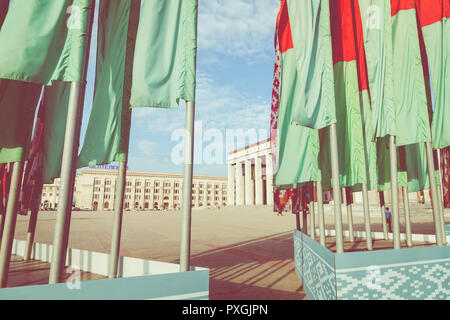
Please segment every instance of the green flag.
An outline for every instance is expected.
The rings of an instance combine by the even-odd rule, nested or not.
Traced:
[[[279,100],[277,130],[277,137],[278,153],[277,157],[278,169],[275,173],[274,178],[274,184],[282,187],[293,186],[306,182],[321,180],[321,174],[318,166],[319,144],[318,130],[308,128],[297,124],[293,122],[295,105],[302,93],[297,90],[303,77],[299,73],[297,67],[297,53],[294,49],[291,33],[290,18],[288,11],[289,6],[287,1],[282,1],[277,22],[277,29],[276,36],[279,50],[281,71],[279,93]]]
[[[77,168],[109,163],[116,161],[123,162],[127,161],[131,114],[130,104],[131,74],[133,65],[134,49],[140,10],[140,1],[134,0],[112,0],[100,2],[99,15],[98,41],[96,79],[94,101],[84,142],[77,164]]]
[[[54,80],[73,81],[80,82],[84,71],[83,58],[86,47],[86,41],[82,41],[87,37],[89,22],[88,24],[91,0],[13,0],[11,4],[0,33],[0,78],[45,84],[50,84]]]
[[[287,4],[292,34],[293,48],[297,57],[296,67],[298,80],[296,81],[297,87],[294,89],[300,93],[294,103],[294,122],[304,126],[316,129],[320,129],[328,126],[333,123],[336,123],[333,70],[330,25],[329,0],[306,0],[302,1],[288,0]]]
[[[0,79],[0,112],[2,115],[0,118],[0,163],[16,162],[24,160],[28,157],[28,153],[33,125],[35,112],[41,93],[42,86],[37,84],[27,83],[11,80]]]
[[[419,42],[419,38],[416,17],[415,1],[405,1],[391,0],[392,29],[393,49],[393,59],[394,105],[396,106],[397,146],[400,146],[422,142],[431,142],[427,99],[423,69]]]
[[[133,71],[133,77],[131,97],[131,107],[155,107],[168,108],[177,107],[180,99],[188,101],[195,101],[196,55],[196,41],[197,0],[173,0],[169,1],[147,0],[143,4],[136,42]]]
[[[389,1],[383,0],[359,0],[363,31],[364,45],[366,55],[368,79],[370,92],[370,98],[373,116],[373,125],[375,136],[374,138],[381,138],[387,135],[396,135],[395,107],[393,103],[393,86],[392,63],[392,32],[391,9]]]
[[[44,108],[43,115],[43,135],[42,139],[43,157],[43,183],[53,183],[53,179],[60,177],[65,135],[66,125],[71,84],[66,82],[58,81],[54,81],[51,87],[44,87],[44,94],[43,94],[40,108]]]
[[[434,100],[434,109],[431,126],[431,132],[433,148],[440,149],[450,146],[450,78],[450,63],[449,59],[450,55],[450,26],[450,1],[446,0],[417,0],[417,10],[426,51],[426,53],[432,85]]]

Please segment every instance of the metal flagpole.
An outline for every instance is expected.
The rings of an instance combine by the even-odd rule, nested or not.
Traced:
[[[386,240],[388,240],[388,231],[386,218],[385,213],[385,208],[384,191],[380,191],[379,194],[380,204],[381,212],[381,216],[382,226],[384,238]]]
[[[124,197],[126,181],[126,172],[127,162],[120,162],[119,164],[118,177],[116,187],[116,199],[114,215],[114,223],[112,237],[110,256],[109,278],[116,278],[118,271],[118,265],[120,253],[120,246],[122,225],[123,215],[123,209]]]
[[[190,271],[191,234],[191,223],[192,201],[193,164],[194,152],[194,132],[195,110],[195,101],[186,101],[186,117],[185,122],[186,124],[184,142],[184,166],[183,189],[183,197],[182,204],[183,208],[182,217],[180,251],[180,271],[185,272]],[[196,18],[195,34],[196,36],[198,27],[197,25],[198,21]]]
[[[437,246],[443,246],[443,238],[441,217],[437,189],[435,177],[435,170],[433,154],[431,142],[425,142],[427,162],[428,172],[430,184],[431,198],[432,207],[435,225],[436,242]]]
[[[336,124],[334,123],[330,125],[330,135],[331,167],[332,171],[333,193],[335,221],[336,241],[336,253],[343,253],[344,251],[343,239],[342,222],[342,212],[340,192],[339,166],[338,153],[337,133]]]
[[[369,251],[373,249],[372,245],[371,226],[370,216],[369,207],[368,191],[367,184],[362,184],[363,205],[364,213],[365,232],[366,236],[366,246]]]
[[[398,191],[397,168],[397,150],[395,136],[390,135],[389,138],[390,162],[391,185],[392,199],[392,225],[394,249],[400,249],[400,239],[399,216]]]
[[[344,189],[345,193],[345,197],[347,213],[347,217],[349,233],[349,240],[350,242],[354,242],[353,220],[352,213],[352,203],[349,203],[348,199],[347,198],[347,191],[345,187]],[[349,193],[351,192],[350,190]]]
[[[410,212],[408,191],[408,187],[402,187],[404,206],[405,219],[406,231],[406,242],[408,247],[412,247],[412,238],[411,227]]]
[[[40,208],[36,207],[38,208],[33,208],[31,211],[30,218],[27,235],[25,250],[24,259],[25,261],[29,261],[31,258],[32,250],[34,241],[37,222],[38,213]]]
[[[438,189],[439,200],[439,204],[441,220],[442,231],[443,239],[443,244],[445,245],[447,244],[445,226],[445,218],[443,200],[443,188],[442,183],[441,166],[441,162],[440,153],[441,152],[437,151],[438,167],[438,168],[440,183]]]
[[[120,246],[122,230],[123,212],[126,181],[127,167],[128,159],[124,162],[119,162],[118,176],[116,186],[115,194],[116,198],[115,201],[114,222],[112,234],[110,255],[109,278],[116,278],[118,275],[118,267],[120,255]],[[129,22],[127,38],[126,37],[127,47],[125,57],[124,82],[124,92],[130,92],[132,87],[131,78],[134,61],[134,44],[135,44],[139,21],[133,21],[133,17],[139,17],[140,13],[140,6],[141,2],[137,0],[132,0],[130,5]],[[129,125],[125,128],[126,132],[125,133],[123,126],[121,134],[122,140],[125,136],[129,143],[129,136],[131,128],[131,118],[132,112],[128,101],[122,105],[122,114],[124,111],[129,118]],[[127,142],[126,147],[120,152],[126,152],[128,158],[129,147]],[[126,93],[126,98],[129,99],[129,97]]]
[[[323,200],[323,196],[322,181],[318,181],[316,184],[317,191],[318,213],[319,233],[320,240],[320,244],[324,246],[325,246],[326,243],[325,232],[324,209]]]
[[[306,235],[308,235],[308,227],[307,216],[307,212],[304,207],[303,210],[302,215],[303,219],[302,232]]]
[[[1,245],[3,232],[4,228],[5,221],[5,217],[6,213],[4,212],[0,214],[0,248],[1,250]]]
[[[76,168],[75,168],[78,149],[83,108],[86,76],[89,57],[93,18],[95,10],[95,0],[91,0],[90,11],[91,9],[87,35],[84,39],[86,48],[84,59],[84,68],[82,76],[82,83],[72,82],[71,85],[67,117],[61,169],[60,190],[53,245],[53,251],[50,269],[49,283],[54,284],[62,281],[66,257],[71,214],[73,197],[73,192]]]
[[[441,222],[443,238],[443,244],[445,245],[447,244],[445,226],[445,218],[444,211],[443,198],[443,194],[442,183],[441,183],[438,191],[439,197],[440,214],[441,218]]]
[[[5,288],[7,284],[10,262],[15,230],[16,225],[18,202],[19,204],[20,193],[22,180],[24,165],[24,161],[14,162],[10,188],[5,219],[4,232],[2,236],[2,243],[0,251],[0,288]]]
[[[191,101],[186,101],[186,128],[185,132],[184,161],[183,199],[182,229],[181,232],[180,257],[180,271],[185,272],[190,270],[191,233],[191,222],[192,200],[193,161],[194,135],[195,103]]]
[[[314,201],[311,201],[310,216],[310,235],[313,240],[315,237],[315,208]]]

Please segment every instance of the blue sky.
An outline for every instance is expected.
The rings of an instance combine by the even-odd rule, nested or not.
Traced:
[[[199,0],[197,73],[196,116],[197,127],[204,129],[196,132],[196,149],[194,155],[194,174],[227,175],[226,158],[226,149],[223,147],[223,164],[207,164],[201,155],[213,140],[207,141],[208,137],[204,135],[210,129],[219,129],[225,139],[226,130],[241,129],[245,130],[254,129],[260,133],[260,138],[267,138],[269,133],[271,92],[273,77],[274,55],[273,40],[279,0]],[[184,129],[185,103],[181,102],[178,109],[133,109],[133,113],[128,168],[132,171],[146,171],[172,173],[183,173],[183,165],[173,161],[171,156],[173,149],[182,142],[179,137],[175,140],[177,130]],[[92,104],[94,74],[92,66],[88,72],[88,87],[84,111],[81,141],[83,140]],[[94,49],[91,53],[91,62],[96,55]],[[94,22],[94,36],[96,30]]]

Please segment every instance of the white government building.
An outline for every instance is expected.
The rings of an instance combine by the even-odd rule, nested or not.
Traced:
[[[273,169],[272,160],[271,145],[270,138],[243,148],[235,150],[229,153],[227,162],[228,166],[228,205],[273,205],[273,178],[272,174],[267,175],[266,172],[272,173]]]
[[[143,172],[134,172],[128,171],[125,191],[124,208],[132,210],[171,209],[180,209],[182,204],[182,196],[183,174],[174,174]],[[114,210],[115,189],[118,171],[116,166],[107,166],[85,169],[76,176],[74,196],[74,204],[77,208],[92,210]],[[227,177],[199,175],[193,175],[192,207],[214,207],[225,206],[227,202]],[[57,207],[59,192],[59,179],[55,179],[54,184],[44,186],[42,194],[41,206],[53,209]]]

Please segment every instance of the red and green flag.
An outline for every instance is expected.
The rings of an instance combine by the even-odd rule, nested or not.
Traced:
[[[131,107],[151,107],[170,108],[177,107],[180,99],[191,101],[195,101],[196,63],[197,41],[197,0],[184,0],[156,1],[143,1],[136,42],[133,70],[133,76],[131,96]]]
[[[291,22],[292,17],[300,17],[299,12],[293,12],[294,9],[298,10],[301,6],[296,6],[290,7],[290,4],[296,1],[288,1],[282,0],[277,20],[276,43],[278,47],[280,71],[279,96],[276,128],[277,134],[277,170],[274,174],[274,184],[283,187],[294,187],[305,182],[321,180],[321,175],[318,164],[318,159],[320,146],[318,134],[318,130],[312,129],[299,125],[292,120],[295,118],[295,110],[297,103],[301,98],[304,93],[297,89],[301,87],[305,78],[305,74],[299,74],[297,66],[298,64],[298,55],[293,38],[293,33]],[[319,2],[321,1],[307,1],[309,3]]]
[[[286,3],[288,10],[289,19],[291,30],[293,50],[296,55],[297,80],[295,89],[299,94],[294,102],[294,113],[293,122],[310,128],[319,129],[326,127],[336,122],[334,87],[331,40],[329,6],[329,0],[306,0],[302,1],[288,0]]]
[[[77,168],[109,163],[116,161],[123,162],[127,161],[131,116],[130,97],[134,51],[140,8],[140,0],[110,0],[100,2],[96,75],[96,80],[93,105],[82,149],[78,158]]]
[[[375,189],[377,185],[376,170],[376,145],[373,140],[374,134],[371,105],[369,94],[369,84],[368,80],[360,9],[356,0],[343,0],[341,1],[330,1],[331,29],[333,53],[337,124],[339,160],[341,187],[351,187],[362,184],[367,184],[369,190]]]
[[[444,148],[450,145],[450,63],[450,0],[416,0],[417,12],[426,51],[426,60],[428,65],[431,78],[432,90],[434,104],[431,128],[431,132],[433,148],[438,149]]]
[[[415,0],[391,0],[392,29],[393,59],[394,104],[396,108],[397,130],[396,140],[397,146],[402,146],[416,143],[427,142],[431,142],[427,97],[421,55],[417,22]]]
[[[370,99],[373,117],[374,138],[382,138],[388,135],[395,135],[396,131],[395,108],[393,101],[392,44],[392,27],[390,2],[385,0],[359,0],[359,5],[362,23],[364,44],[366,59],[368,84],[370,91]]]

